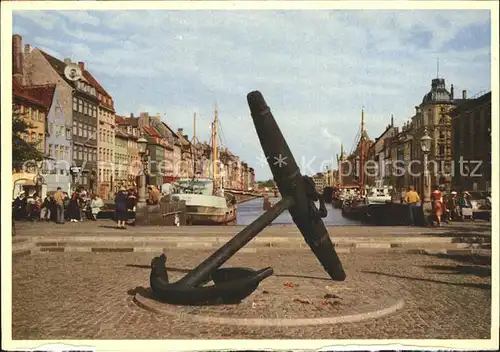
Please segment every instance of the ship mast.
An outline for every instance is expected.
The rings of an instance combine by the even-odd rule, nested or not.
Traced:
[[[218,183],[217,179],[218,177],[217,171],[218,157],[217,135],[218,125],[218,107],[216,102],[215,105],[215,113],[214,120],[212,124],[212,166],[213,172],[214,190],[214,194]]]
[[[364,144],[365,146],[364,139],[365,135],[364,114],[364,108],[362,108],[361,121],[361,128],[360,149],[360,166],[359,164],[360,170],[360,194],[364,196]]]
[[[196,169],[197,162],[197,148],[198,142],[197,144],[196,129],[196,112],[194,113],[193,126],[193,137],[191,143],[193,147],[194,151],[193,160],[193,177],[197,177],[196,176],[197,167]]]
[[[343,163],[343,159],[344,153],[343,148],[343,144],[341,144],[340,158],[336,158],[338,159],[338,172],[339,186],[342,187],[342,175],[343,169],[342,171]]]

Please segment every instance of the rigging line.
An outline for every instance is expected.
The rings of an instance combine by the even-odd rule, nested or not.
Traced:
[[[227,140],[226,136],[221,120],[219,120],[219,123],[221,134],[219,137],[219,139],[221,143],[221,145],[223,145],[227,146]]]

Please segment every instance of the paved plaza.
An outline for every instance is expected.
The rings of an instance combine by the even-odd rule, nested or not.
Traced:
[[[388,253],[339,254],[349,277],[345,282],[330,281],[314,256],[308,251],[277,250],[259,253],[238,253],[228,262],[227,266],[245,266],[257,269],[267,266],[274,267],[274,275],[263,281],[257,290],[238,306],[182,307],[166,305],[166,312],[154,312],[138,307],[133,296],[149,287],[149,265],[153,256],[160,253],[38,253],[13,259],[13,308],[12,317],[13,339],[254,339],[279,338],[364,339],[488,339],[490,335],[491,268],[488,256],[471,255],[465,256]],[[402,300],[404,304],[393,311],[376,319],[367,318],[357,322],[341,322],[308,326],[286,326],[287,319],[301,319],[339,317],[385,307]],[[170,279],[174,281],[213,252],[206,250],[176,250],[167,252]],[[283,319],[284,326],[246,326],[239,324],[219,324],[215,321],[209,322],[209,317],[276,319]]]

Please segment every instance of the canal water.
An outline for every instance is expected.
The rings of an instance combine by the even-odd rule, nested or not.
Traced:
[[[237,225],[247,225],[252,222],[264,212],[263,207],[263,198],[258,198],[240,204],[238,205],[237,214]],[[324,223],[328,226],[339,225],[359,225],[360,222],[344,218],[341,213],[340,209],[333,208],[332,204],[326,204],[328,213],[327,217],[323,218]],[[274,220],[272,224],[276,225],[285,224],[293,224],[293,221],[289,212],[285,210],[279,217]],[[270,201],[274,204],[281,198],[273,198],[269,197]],[[315,206],[319,207],[319,203],[317,201]]]

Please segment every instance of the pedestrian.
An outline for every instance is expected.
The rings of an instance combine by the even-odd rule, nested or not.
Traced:
[[[133,221],[128,225],[135,225],[135,214],[137,202],[137,198],[135,190],[132,188],[130,188],[128,192],[127,205],[128,212],[134,214],[133,217]]]
[[[81,221],[80,199],[79,193],[77,189],[72,195],[69,204],[68,208],[68,212],[69,218],[71,222],[77,222]]]
[[[13,211],[14,219],[18,221],[23,219],[25,217],[27,206],[27,201],[25,196],[25,192],[23,190],[16,198],[13,203]]]
[[[438,186],[437,185],[432,193],[432,197],[433,213],[435,218],[437,222],[437,226],[442,226],[442,217],[444,209],[443,199],[441,191],[440,191]]]
[[[41,219],[46,221],[50,221],[51,215],[51,198],[53,198],[49,195],[47,195],[44,200],[41,206],[41,210],[40,217]]]
[[[55,206],[56,214],[56,223],[60,224],[64,224],[65,220],[65,217],[64,212],[65,208],[64,204],[65,196],[61,189],[61,187],[57,187],[57,189],[54,195]]]
[[[116,195],[115,200],[115,213],[117,224],[118,229],[126,229],[126,222],[128,219],[128,213],[127,208],[128,196],[124,187],[120,187],[120,188]]]
[[[95,221],[97,220],[97,216],[104,204],[102,200],[97,194],[93,194],[92,197],[92,201],[91,199],[90,205],[91,213],[90,211],[91,218],[94,222]]]
[[[147,200],[147,204],[150,205],[157,205],[160,199],[160,193],[157,187],[153,186],[149,186],[148,188],[149,192],[149,196]]]
[[[415,191],[413,186],[409,186],[407,193],[406,191],[405,201],[408,205],[409,222],[410,226],[414,226],[415,224],[415,216],[417,207],[420,202],[420,198],[417,192]]]

